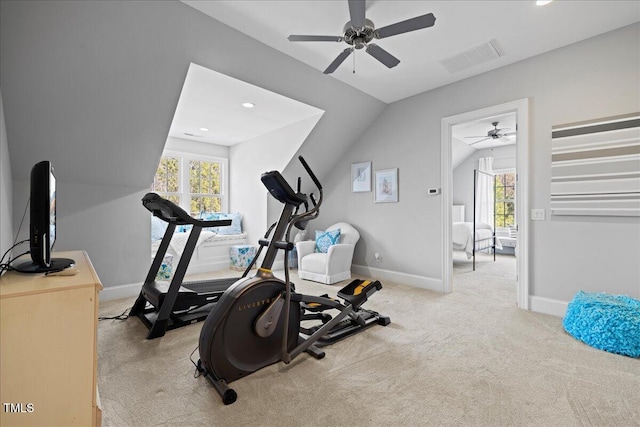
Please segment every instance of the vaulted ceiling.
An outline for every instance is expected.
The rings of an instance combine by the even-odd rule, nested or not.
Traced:
[[[431,27],[372,41],[401,60],[398,65],[389,69],[362,50],[357,50],[325,79],[337,79],[388,103],[506,65],[640,20],[640,1],[557,1],[545,6],[536,6],[535,1],[408,1],[370,0],[365,2],[365,14],[378,28],[416,16],[433,13],[437,21]],[[308,107],[279,95],[202,69],[199,73],[187,77],[170,131],[170,136],[226,145],[231,145],[265,133],[308,114]],[[291,42],[286,39],[289,34],[342,35],[343,26],[350,18],[349,2],[345,0],[323,1],[292,0],[286,1],[201,1],[184,0],[186,4],[224,23],[321,71],[325,69],[348,44],[332,42]],[[486,135],[496,120],[500,123],[499,128],[515,128],[515,124],[498,117],[454,128],[454,137],[468,143],[478,141],[467,137]],[[248,100],[258,101],[258,107],[250,112],[239,105]],[[473,146],[477,149],[492,147],[495,140],[485,140]]]
[[[488,1],[467,0],[451,1],[430,1],[368,0],[365,6],[365,16],[379,28],[414,17],[432,13],[437,19],[432,27],[372,41],[401,61],[391,70],[361,49],[350,55],[328,78],[340,80],[387,103],[401,99],[497,68],[640,21],[640,2],[612,0],[603,1],[593,0],[555,1],[544,6],[536,6],[536,0]],[[342,36],[344,26],[350,19],[348,0],[320,1],[296,0],[280,1],[260,0],[226,1],[182,0],[187,4],[234,28],[323,72],[348,45],[344,42],[291,42],[286,39],[291,34]]]

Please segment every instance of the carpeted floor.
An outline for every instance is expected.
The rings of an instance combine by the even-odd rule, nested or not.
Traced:
[[[370,299],[366,306],[391,317],[391,326],[375,327],[325,349],[327,356],[319,361],[304,353],[289,365],[275,364],[231,384],[238,394],[237,402],[226,407],[206,378],[195,378],[190,355],[196,347],[202,322],[169,332],[161,339],[146,341],[146,329],[138,319],[100,321],[98,335],[98,374],[104,426],[290,426],[307,425],[330,426],[412,426],[435,425],[514,426],[582,426],[587,425],[640,426],[640,360],[607,353],[578,342],[563,331],[560,318],[519,310],[515,305],[515,257],[501,257],[497,263],[479,255],[476,273],[471,271],[470,261],[454,255],[454,292],[446,295],[383,281],[384,288]],[[295,272],[291,275],[299,291],[316,295],[338,292],[340,285],[330,286],[299,280]],[[118,315],[132,305],[134,298],[100,303],[100,316]]]

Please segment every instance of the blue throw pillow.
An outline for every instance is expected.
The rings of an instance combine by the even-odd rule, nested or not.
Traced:
[[[340,229],[337,229],[329,231],[320,231],[316,230],[316,244],[315,251],[321,253],[327,253],[330,246],[334,245],[339,243],[340,239]]]
[[[177,233],[186,233],[191,231],[192,227],[192,225],[181,225],[177,227],[175,231]]]
[[[221,235],[233,235],[242,233],[242,228],[241,224],[242,220],[242,213],[218,213],[216,219],[231,219],[232,221],[231,226],[226,226],[218,227],[217,233]]]
[[[214,232],[220,235],[233,235],[242,233],[242,228],[241,224],[242,220],[242,214],[238,213],[228,213],[206,212],[201,212],[200,219],[208,221],[214,220],[218,220],[231,219],[232,221],[231,226],[211,227],[207,227],[202,230],[210,231]]]
[[[167,223],[156,216],[152,216],[151,223],[151,238],[152,242],[158,240],[162,239],[167,228]]]
[[[206,221],[210,221],[220,219],[217,217],[218,213],[210,212],[204,212],[204,211],[200,213],[199,219]],[[219,227],[207,227],[202,229],[204,230],[202,231],[210,231],[216,233],[218,233]]]

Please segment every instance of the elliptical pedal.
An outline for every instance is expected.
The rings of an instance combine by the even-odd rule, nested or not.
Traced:
[[[373,281],[356,279],[341,289],[337,294],[341,298],[353,305],[353,308],[356,309],[366,302],[371,295],[381,289],[382,289],[382,284],[378,281]]]
[[[322,312],[326,310],[334,308],[334,307],[324,304],[317,302],[301,302],[301,307],[308,311],[313,312]],[[327,295],[329,294],[325,294],[320,296],[321,298],[325,298],[338,302],[340,301]]]

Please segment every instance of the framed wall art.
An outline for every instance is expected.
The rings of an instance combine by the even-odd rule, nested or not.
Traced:
[[[371,162],[361,162],[352,164],[351,168],[351,172],[352,192],[371,192]]]
[[[375,172],[375,203],[383,203],[398,202],[398,171],[397,167],[392,169],[382,170]]]

